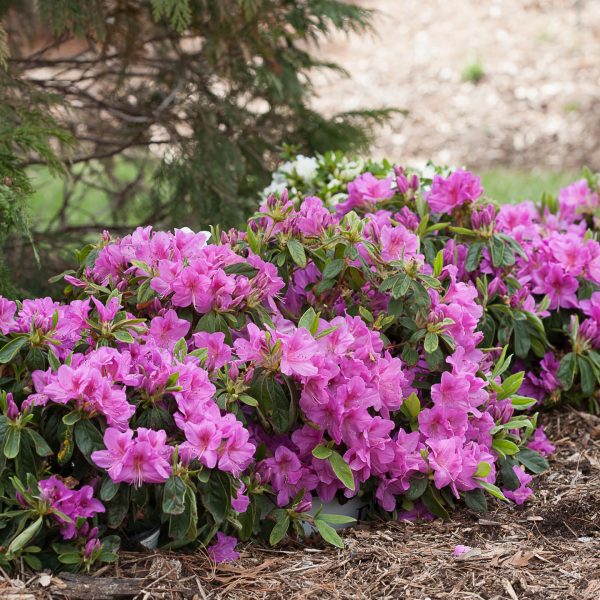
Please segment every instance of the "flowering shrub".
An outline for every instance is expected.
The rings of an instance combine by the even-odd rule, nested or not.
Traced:
[[[398,256],[409,233],[418,236],[425,261],[433,266],[440,250],[443,275],[452,264],[457,281],[474,284],[478,293],[476,301],[483,311],[478,329],[484,336],[483,347],[509,346],[509,352],[516,355],[515,369],[527,371],[522,392],[548,404],[554,404],[563,399],[600,412],[596,391],[600,376],[600,338],[598,333],[600,314],[600,246],[596,238],[600,213],[598,178],[587,171],[585,178],[561,190],[557,199],[545,194],[538,206],[531,202],[498,206],[486,198],[478,178],[465,171],[451,171],[430,167],[421,172],[409,172],[386,163],[351,161],[339,155],[329,154],[311,159],[304,158],[286,163],[275,173],[270,190],[280,193],[285,187],[289,203],[299,208],[305,194],[320,193],[331,219],[337,219],[351,210],[365,217],[377,231],[382,247],[382,256]],[[297,166],[313,160],[311,170]],[[404,245],[405,256],[413,250]],[[266,202],[262,210],[269,210]]]
[[[269,198],[245,231],[207,234],[181,230],[170,233],[141,228],[117,241],[104,234],[100,244],[82,249],[79,270],[66,273],[65,303],[46,298],[19,303],[0,299],[2,502],[2,565],[21,558],[34,568],[87,568],[96,561],[113,561],[119,540],[132,547],[155,532],[163,547],[204,546],[215,561],[236,558],[236,541],[262,535],[273,544],[314,528],[330,544],[343,545],[334,527],[352,519],[322,512],[322,502],[358,500],[368,515],[392,518],[443,517],[461,500],[476,512],[487,509],[486,492],[504,501],[522,502],[531,494],[523,467],[536,474],[544,469],[551,446],[528,412],[536,401],[519,393],[525,374],[510,374],[508,349],[487,344],[479,323],[489,310],[449,246],[442,250],[444,224],[417,216],[426,205],[412,177],[404,191],[419,207],[359,215],[353,211],[397,200],[391,181],[364,175],[333,213],[318,198],[308,198],[297,207],[285,196]],[[481,188],[474,177],[461,173],[434,183],[438,201],[466,210]],[[521,247],[503,234],[493,234],[506,248],[502,264]],[[495,262],[482,247],[482,261]]]

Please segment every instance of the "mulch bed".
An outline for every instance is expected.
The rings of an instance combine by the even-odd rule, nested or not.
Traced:
[[[280,550],[248,544],[237,562],[214,566],[204,554],[122,553],[117,564],[104,567],[90,577],[65,574],[56,576],[15,573],[0,580],[0,600],[139,598],[192,599],[315,599],[336,598],[492,599],[597,600],[600,596],[600,418],[568,409],[543,416],[549,435],[558,448],[551,460],[551,471],[535,479],[535,499],[522,507],[498,506],[481,518],[465,510],[456,513],[451,521],[426,524],[386,523],[362,525],[342,533],[347,546],[344,552],[317,544],[289,546]],[[456,559],[451,553],[457,544],[469,545],[473,550]]]

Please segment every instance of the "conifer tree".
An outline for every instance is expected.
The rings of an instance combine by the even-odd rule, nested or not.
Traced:
[[[310,46],[333,31],[360,31],[368,29],[372,13],[356,5],[334,0],[0,0],[0,210],[9,215],[3,222],[24,229],[24,200],[32,188],[28,175],[33,164],[67,175],[59,207],[47,218],[48,228],[33,232],[43,258],[60,256],[60,249],[82,244],[84,236],[105,227],[119,230],[138,225],[205,227],[209,224],[236,225],[255,202],[257,190],[268,183],[270,170],[285,143],[300,152],[311,153],[332,149],[350,150],[366,146],[372,126],[387,117],[388,111],[362,111],[326,118],[312,110],[310,75],[316,68],[338,68],[315,58]],[[104,199],[90,211],[89,200],[91,190]],[[7,225],[0,232],[6,237]]]

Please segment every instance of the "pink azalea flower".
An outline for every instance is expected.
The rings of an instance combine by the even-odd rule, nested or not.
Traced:
[[[515,490],[503,489],[502,491],[507,498],[514,501],[518,505],[522,505],[534,492],[526,486],[533,480],[532,476],[526,473],[523,469],[516,465],[514,465],[513,470],[519,482],[519,487]]]
[[[104,323],[112,321],[115,317],[117,312],[122,308],[118,297],[114,297],[109,300],[105,306],[94,297],[92,296],[92,301],[94,304],[99,315],[100,321]]]
[[[459,169],[453,172],[448,178],[444,178],[438,175],[434,177],[431,188],[427,198],[430,208],[433,213],[449,214],[457,207],[469,202],[473,202],[479,198],[483,193],[483,189],[481,185],[480,178],[471,174],[470,172]]]
[[[16,312],[17,307],[16,303],[0,296],[0,332],[4,335],[8,334],[11,330],[13,326],[14,322],[14,316]]]
[[[96,514],[105,512],[105,507],[101,502],[93,497],[93,488],[88,485],[82,486],[79,490],[69,489],[56,475],[40,481],[39,484],[44,500],[49,503],[51,507],[59,511],[71,519],[70,523],[57,515],[53,515],[59,526],[62,537],[67,540],[77,537],[77,520],[94,517]]]
[[[550,309],[565,308],[575,308],[579,305],[576,293],[579,285],[576,279],[571,275],[565,272],[563,268],[557,264],[551,264],[547,269],[544,275],[543,282],[533,288],[533,293],[544,294],[548,294],[550,298]]]
[[[418,415],[419,429],[427,438],[439,440],[456,436],[463,437],[467,429],[467,425],[468,417],[467,413],[463,410],[449,406],[435,406],[432,408],[427,408],[422,410]]]
[[[203,332],[193,334],[194,347],[199,348],[206,348],[208,352],[206,363],[206,368],[210,371],[219,369],[231,360],[231,348],[225,344],[225,334],[220,332],[213,333]]]
[[[171,300],[174,306],[181,307],[186,307],[192,305],[197,312],[202,313],[208,312],[212,307],[212,297],[208,291],[210,288],[210,279],[205,275],[201,275],[191,267],[186,267],[177,278],[173,280],[172,287],[174,294]]]
[[[218,456],[217,450],[218,450],[222,440],[222,435],[213,422],[207,420],[199,424],[193,423],[186,423],[184,429],[187,441],[181,446],[190,450],[192,456],[200,460],[200,462],[209,468],[214,468],[217,462]]]
[[[457,557],[462,555],[472,550],[472,548],[468,546],[459,544],[454,548],[453,553],[452,553],[454,557]]]
[[[237,425],[229,436],[225,444],[220,453],[218,464],[219,469],[223,471],[229,472],[238,477],[244,469],[252,462],[256,448],[249,440],[249,434],[247,430],[242,427],[241,423],[236,421]]]
[[[344,202],[337,205],[336,210],[337,215],[341,216],[358,207],[369,207],[378,201],[390,198],[394,195],[394,191],[391,189],[392,177],[379,180],[370,173],[366,172],[358,177],[352,182],[348,184],[348,199]]]
[[[404,260],[406,261],[417,256],[420,242],[418,237],[401,225],[393,227],[386,226],[381,229],[380,239],[382,248],[381,257],[386,261]]]
[[[553,453],[556,449],[554,445],[549,441],[544,431],[544,426],[539,426],[535,431],[526,447],[538,452],[543,456],[547,456]]]
[[[215,563],[219,563],[237,560],[241,555],[234,549],[238,543],[238,541],[235,537],[228,536],[219,531],[217,534],[217,541],[208,547],[207,550],[209,556]]]
[[[455,375],[449,372],[443,372],[441,378],[440,384],[434,384],[431,389],[431,396],[432,400],[436,406],[450,408],[454,407],[463,409],[469,407],[469,397],[470,385],[464,376],[459,375]]]
[[[435,486],[440,489],[449,485],[453,488],[456,496],[457,494],[454,482],[460,474],[462,467],[461,451],[462,449],[462,440],[456,436],[451,438],[436,440],[428,440],[427,444],[431,450],[428,458],[430,466],[433,469]]]
[[[161,316],[156,317],[151,320],[148,335],[152,337],[157,345],[165,348],[172,349],[179,340],[187,335],[190,328],[190,324],[187,320],[178,318],[177,314],[174,310],[170,309]]]
[[[113,481],[118,480],[123,467],[123,461],[126,454],[132,443],[133,431],[129,430],[122,432],[115,428],[107,428],[103,439],[106,450],[96,451],[92,453],[91,457],[95,464],[102,468],[107,469],[109,475]]]
[[[249,507],[250,501],[249,497],[245,494],[246,488],[243,482],[240,487],[236,490],[235,495],[231,500],[232,506],[235,511],[239,513],[245,513]]]
[[[117,432],[109,427],[104,434],[104,442],[107,450],[92,453],[91,458],[97,465],[107,469],[112,481],[129,483],[139,487],[143,483],[162,483],[168,479],[171,473],[170,456],[173,450],[171,446],[166,445],[166,435],[164,431],[155,431],[144,428],[137,429],[137,437],[133,439],[133,432],[129,431],[123,433]]]
[[[318,345],[316,341],[307,330],[303,328],[298,328],[290,335],[280,337],[282,354],[280,368],[282,373],[288,375],[309,376],[318,374],[318,370],[311,360],[313,356],[317,351]]]

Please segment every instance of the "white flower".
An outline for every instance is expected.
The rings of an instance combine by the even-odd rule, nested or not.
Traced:
[[[271,183],[268,187],[263,190],[263,195],[265,198],[272,194],[281,194],[287,187],[287,183],[285,179],[283,181],[277,180],[274,176]]]
[[[318,168],[318,161],[313,157],[306,157],[302,155],[297,155],[295,163],[295,169],[297,174],[303,181],[308,183],[314,180],[317,174]]]
[[[289,161],[288,161],[279,166],[274,176],[282,173],[288,175],[293,173],[294,169],[295,166],[293,162]]]

